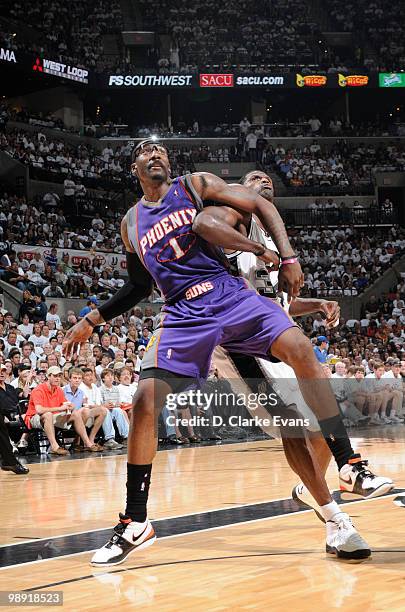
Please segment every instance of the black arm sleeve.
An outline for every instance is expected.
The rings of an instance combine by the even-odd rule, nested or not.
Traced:
[[[151,294],[153,286],[152,278],[141,262],[137,254],[126,252],[127,268],[129,279],[113,296],[98,308],[100,314],[106,322],[120,315],[125,313]]]

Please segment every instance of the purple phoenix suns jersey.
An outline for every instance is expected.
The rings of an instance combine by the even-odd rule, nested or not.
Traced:
[[[192,225],[195,217],[203,205],[191,182],[190,175],[174,179],[167,193],[156,203],[148,202],[143,198],[127,212],[125,217],[127,225],[129,241],[144,265],[155,281],[166,301],[170,302],[185,298],[191,299],[212,289],[211,279],[227,273],[225,265],[206,242],[193,232]]]

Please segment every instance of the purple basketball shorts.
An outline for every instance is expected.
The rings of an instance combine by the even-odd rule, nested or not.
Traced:
[[[296,326],[280,305],[248,288],[245,280],[226,274],[206,282],[195,285],[186,291],[186,297],[172,305],[164,305],[162,321],[151,337],[142,362],[142,371],[151,368],[162,368],[182,375],[206,379],[209,370],[212,354],[216,346],[220,345],[227,350],[266,359],[271,358],[270,350],[273,342],[285,331]]]

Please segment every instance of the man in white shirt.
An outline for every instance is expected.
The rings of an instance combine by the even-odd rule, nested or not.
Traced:
[[[132,409],[132,400],[135,393],[137,389],[137,383],[131,383],[131,379],[132,375],[130,370],[124,366],[120,371],[119,376],[119,383],[118,388],[120,396],[120,400],[123,409],[128,410]]]
[[[37,264],[31,263],[28,270],[25,275],[29,283],[28,287],[35,293],[36,287],[42,287],[48,283],[42,277],[37,270],[36,265]],[[34,287],[30,288],[30,285]]]
[[[25,337],[29,337],[33,332],[33,324],[31,323],[30,322],[28,314],[25,314],[22,319],[22,323],[17,326],[17,330],[19,331],[21,335]]]
[[[49,344],[50,339],[48,333],[48,336],[46,336],[42,335],[41,325],[39,323],[35,323],[33,327],[33,333],[28,339],[28,341],[33,343],[34,347],[34,348],[38,347],[42,349],[44,345]],[[48,329],[47,327],[48,331],[49,333],[49,327]]]
[[[116,289],[120,289],[124,284],[124,280],[119,276],[119,272],[120,271],[116,270],[113,273],[113,277],[110,281],[112,286]]]
[[[34,350],[34,346],[31,342],[27,341],[22,346],[22,352],[21,359],[28,358],[30,359],[32,366],[32,368],[36,368],[38,357],[35,352]]]
[[[69,174],[64,181],[64,212],[71,214],[75,211],[75,195],[76,185]]]
[[[366,377],[367,385],[367,391],[371,394],[370,405],[370,413],[372,416],[370,423],[379,425],[386,424],[401,422],[401,421],[394,413],[392,419],[387,417],[386,411],[388,402],[391,397],[391,387],[387,380],[383,378],[385,371],[384,364],[380,361],[374,361],[374,373],[369,375]],[[381,412],[379,417],[379,411]]]
[[[83,381],[79,387],[85,395],[86,403],[82,409],[86,420],[90,419],[94,421],[94,425],[89,436],[90,440],[94,443],[95,436],[102,424],[105,441],[103,448],[106,450],[118,450],[123,447],[114,440],[115,432],[112,419],[111,414],[107,407],[103,405],[103,402],[100,389],[94,382],[94,371],[90,368],[83,368]],[[96,424],[98,425],[95,431]]]
[[[24,257],[24,253],[22,252],[18,252],[17,257],[17,262],[19,267],[25,272],[29,269],[29,261]]]
[[[404,383],[401,374],[401,361],[397,360],[391,363],[389,370],[383,374],[382,378],[388,382],[390,389],[385,392],[388,394],[387,401],[392,400],[392,407],[390,417],[391,422],[403,422],[403,418],[404,416],[403,411]]]
[[[246,141],[248,152],[250,162],[251,161],[256,161],[256,156],[257,138],[256,134],[253,132],[249,132],[246,137]]]
[[[247,134],[249,128],[251,124],[250,123],[247,117],[244,117],[240,122],[239,126],[240,128],[240,132],[243,134]]]
[[[322,124],[321,124],[320,120],[313,115],[309,120],[308,123],[313,134],[318,133],[320,128]]]
[[[61,319],[57,313],[58,309],[58,305],[56,303],[52,303],[49,308],[49,310],[46,316],[46,320],[47,322],[51,321],[55,321],[56,329],[61,329],[62,327]]]
[[[43,274],[45,271],[45,266],[41,256],[41,252],[35,252],[34,254],[34,258],[33,262],[36,266],[36,270],[39,274]]]

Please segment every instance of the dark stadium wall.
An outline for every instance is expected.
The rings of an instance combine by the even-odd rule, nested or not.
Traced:
[[[14,190],[20,195],[26,195],[27,187],[29,183],[29,170],[27,166],[12,158],[7,154],[1,151],[0,152],[0,181],[6,185],[10,186]]]
[[[78,130],[83,126],[84,118],[83,102],[77,93],[66,87],[57,87],[44,91],[43,90],[30,93],[23,96],[19,96],[9,99],[9,103],[18,107],[25,107],[29,110],[40,113],[45,113],[49,112],[62,120],[67,128],[71,128]]]

